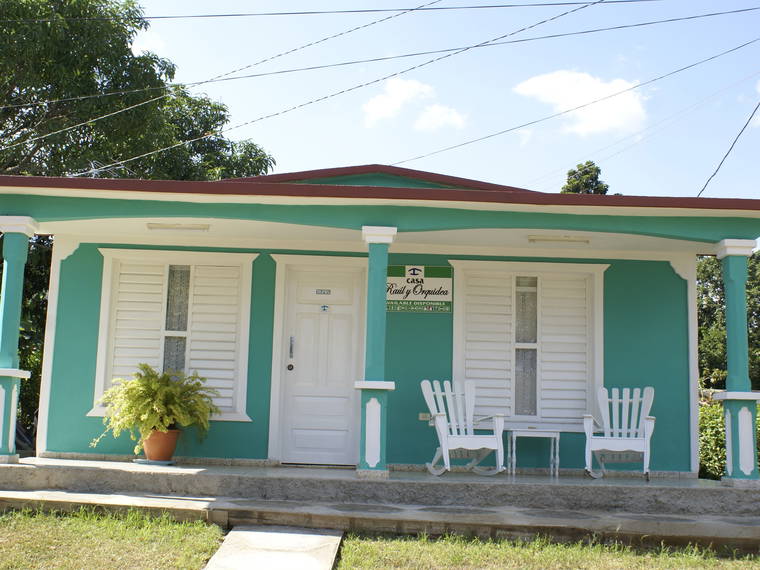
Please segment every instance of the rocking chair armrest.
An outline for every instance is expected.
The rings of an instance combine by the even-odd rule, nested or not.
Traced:
[[[587,436],[592,436],[595,430],[594,429],[595,420],[593,416],[589,414],[583,414],[583,421],[584,431]]]
[[[480,417],[475,423],[474,428],[477,429],[489,429],[483,427],[480,425],[489,420],[493,420],[493,428],[495,433],[498,432],[503,431],[506,416],[503,414],[492,414],[492,415]]]
[[[650,438],[654,430],[655,424],[655,417],[651,416],[646,416],[644,419],[644,434],[645,438]]]

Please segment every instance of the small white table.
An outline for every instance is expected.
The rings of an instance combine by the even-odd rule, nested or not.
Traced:
[[[517,429],[515,430],[510,430],[508,455],[507,460],[507,474],[515,474],[516,466],[516,440],[521,437],[542,438],[546,438],[550,439],[550,444],[549,471],[551,476],[558,476],[559,464],[559,447],[560,431],[550,431],[534,429]]]

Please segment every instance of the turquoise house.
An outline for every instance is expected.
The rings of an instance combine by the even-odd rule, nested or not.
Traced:
[[[429,462],[437,443],[419,386],[424,378],[477,383],[477,414],[505,414],[507,429],[530,428],[560,431],[561,469],[582,469],[584,441],[582,415],[595,412],[597,387],[655,387],[651,470],[676,476],[697,476],[697,388],[696,255],[716,255],[722,258],[727,301],[729,372],[725,402],[729,454],[725,479],[733,482],[758,480],[754,420],[757,395],[749,390],[744,292],[748,257],[760,232],[760,200],[549,194],[390,166],[370,165],[209,182],[20,177],[0,177],[0,226],[5,267],[0,310],[0,459],[14,461],[15,398],[27,372],[18,369],[18,326],[27,237],[36,233],[55,235],[39,417],[38,454],[51,457],[125,456],[132,448],[129,439],[104,439],[95,450],[88,443],[102,431],[101,395],[118,377],[129,377],[139,363],[198,371],[219,393],[220,413],[204,441],[185,435],[177,454],[191,458],[291,464],[349,465],[370,476]],[[521,443],[517,468],[547,468],[547,441]]]

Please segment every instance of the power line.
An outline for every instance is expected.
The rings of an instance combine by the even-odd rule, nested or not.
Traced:
[[[207,80],[195,83],[192,85],[200,85],[214,81],[218,81],[227,76],[249,68],[258,65],[312,46],[389,20],[419,9],[438,3],[443,0],[433,0],[417,7],[357,26],[348,29],[296,47],[292,49],[271,56],[249,65],[213,77]],[[23,140],[8,146],[0,147],[0,151],[5,150],[23,144],[50,137],[115,115],[167,97],[172,93],[167,93],[143,102],[100,116],[85,121],[44,135]],[[174,86],[167,86],[161,88],[168,89]]]
[[[713,60],[760,41],[760,36],[733,48],[669,72],[633,86],[611,94],[565,110],[492,133],[427,153],[393,163],[394,166],[425,158],[472,144],[543,122],[559,117],[639,88]]]
[[[713,173],[709,177],[697,195],[699,198],[710,182],[716,175],[731,152],[739,139],[752,120],[760,105],[760,100],[756,105],[747,120],[738,133]]]
[[[122,113],[167,97],[170,94],[164,94],[159,96],[100,116],[48,133],[47,134],[29,138],[23,140],[6,146],[0,147],[0,151],[2,151],[24,144],[47,138],[59,134],[78,128],[109,117]]]
[[[164,86],[115,91],[96,94],[19,104],[0,106],[0,110],[14,108],[38,106],[55,103],[128,94],[145,91],[169,89],[173,87],[192,87],[205,84],[286,74],[378,62],[429,55],[453,52],[463,49],[465,46],[362,59],[311,66],[299,67],[231,77],[227,76],[276,58],[330,39],[389,19],[385,18],[367,24],[293,49],[207,80],[172,84]],[[641,22],[538,36],[493,42],[473,49],[567,37],[633,28],[726,15],[732,15],[760,10],[760,6],[747,8]]]
[[[383,81],[426,66],[431,64],[454,56],[480,46],[514,35],[587,8],[604,2],[606,0],[594,0],[596,1],[569,10],[506,34],[464,48],[458,51],[440,56],[382,77],[343,89],[276,112],[259,117],[216,132],[208,133],[204,135],[136,156],[109,164],[108,168],[123,164],[194,142],[217,135],[270,118],[284,114],[371,85],[379,83]],[[72,176],[80,176],[96,172],[96,168],[72,174]]]
[[[216,18],[291,16],[330,15],[376,13],[387,13],[392,12],[401,13],[409,11],[451,11],[485,9],[549,7],[581,5],[589,4],[589,2],[577,1],[568,1],[564,2],[544,2],[517,4],[501,4],[454,6],[416,8],[398,8],[330,10],[291,11],[269,12],[225,13],[173,15],[140,16],[144,20],[210,19]],[[46,23],[60,21],[110,21],[127,19],[118,17],[70,17],[68,18],[52,18],[0,19],[0,23]],[[662,0],[607,0],[606,4],[629,4],[647,2],[658,2]]]
[[[693,111],[723,93],[747,81],[760,75],[760,71],[756,71],[706,96],[647,127],[618,139],[611,143],[586,153],[583,158],[576,159],[573,163],[579,164],[589,156],[594,156],[608,149],[615,147],[624,142],[634,138],[632,143],[626,145],[610,154],[606,154],[600,158],[595,158],[594,162],[602,162],[615,157],[659,133],[670,124],[681,120]],[[549,179],[555,179],[566,173],[567,168],[558,168],[526,182],[524,187],[531,188],[537,182]],[[551,191],[552,186],[544,186],[543,191]]]

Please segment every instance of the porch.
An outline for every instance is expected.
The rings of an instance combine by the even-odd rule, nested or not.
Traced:
[[[438,478],[421,471],[391,471],[388,479],[363,479],[352,469],[241,465],[197,465],[155,466],[124,462],[66,459],[26,458],[0,469],[0,502],[4,508],[38,507],[67,510],[84,504],[106,509],[137,508],[169,512],[179,519],[203,519],[226,527],[241,524],[288,525],[366,532],[425,533],[432,535],[455,533],[498,538],[513,538],[541,534],[560,540],[576,540],[589,536],[639,543],[664,541],[673,544],[696,542],[753,551],[760,540],[760,492],[692,478],[653,478],[649,484],[639,477],[593,480],[564,472],[557,478],[539,474],[485,477],[467,473],[450,473]]]

